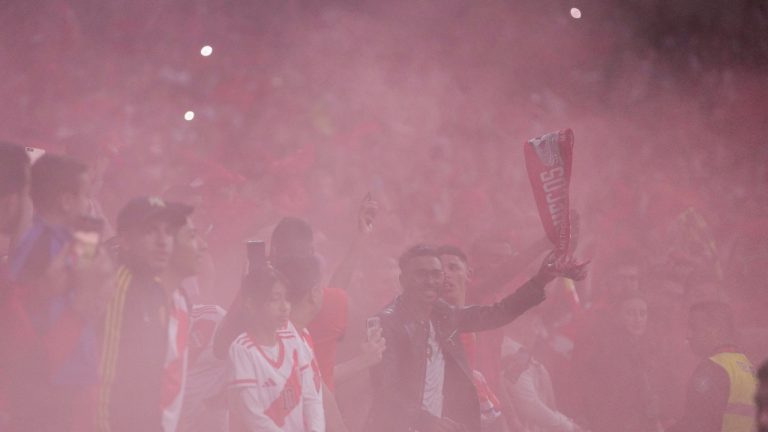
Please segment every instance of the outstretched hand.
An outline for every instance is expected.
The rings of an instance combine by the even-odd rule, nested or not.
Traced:
[[[583,280],[587,274],[587,266],[590,262],[578,263],[573,256],[557,257],[554,250],[546,256],[541,265],[538,272],[535,277],[540,283],[544,284],[548,283],[557,277],[562,277],[578,281]]]

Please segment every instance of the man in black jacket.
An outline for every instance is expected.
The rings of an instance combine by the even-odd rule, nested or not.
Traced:
[[[101,432],[163,432],[175,429],[172,406],[180,392],[178,380],[173,380],[166,364],[170,352],[179,348],[186,336],[186,304],[178,290],[167,289],[163,276],[167,277],[174,258],[174,247],[177,231],[184,226],[192,208],[179,204],[167,203],[156,197],[140,197],[129,201],[120,212],[117,219],[120,265],[116,278],[116,291],[108,307],[105,322],[100,370],[101,384],[97,410],[97,429]],[[183,353],[177,356],[183,365]]]
[[[538,273],[515,292],[494,305],[454,307],[439,299],[439,292],[444,283],[444,275],[438,251],[431,246],[417,245],[406,251],[399,260],[403,293],[378,315],[387,344],[381,363],[371,369],[374,398],[366,430],[394,432],[418,431],[423,432],[480,431],[480,413],[477,399],[465,353],[459,338],[459,333],[483,331],[503,326],[545,299],[544,286],[558,275],[579,279],[584,276],[585,265],[577,265],[571,260],[556,262],[551,255],[547,257]]]

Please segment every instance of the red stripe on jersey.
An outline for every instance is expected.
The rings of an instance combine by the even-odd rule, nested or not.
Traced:
[[[276,398],[264,413],[273,420],[278,427],[284,427],[286,418],[290,414],[292,410],[298,406],[301,398],[301,381],[298,366],[298,352],[294,350],[293,357],[293,365],[291,374],[288,378],[283,389],[277,399]]]
[[[314,350],[314,342],[309,331],[305,328],[306,329],[302,329],[301,334],[302,339]]]
[[[314,352],[314,342],[309,331],[306,328],[301,330],[301,337],[303,341],[309,349],[310,353],[312,354],[312,358],[311,365],[313,373],[313,379],[315,386],[316,390],[318,393],[321,391],[322,381],[322,377],[319,365],[317,362]]]

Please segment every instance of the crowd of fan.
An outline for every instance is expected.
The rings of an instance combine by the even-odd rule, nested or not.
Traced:
[[[642,258],[660,255],[670,222],[691,206],[704,215],[717,246],[727,281],[735,281],[744,264],[732,255],[757,247],[754,233],[764,232],[765,190],[763,101],[766,96],[759,74],[745,64],[721,59],[730,51],[716,46],[741,46],[738,55],[759,58],[765,46],[740,40],[765,34],[758,5],[741,0],[731,13],[746,15],[739,31],[731,27],[740,21],[693,2],[618,5],[599,1],[585,3],[583,21],[567,21],[558,1],[524,7],[497,0],[481,8],[464,8],[461,3],[363,2],[358,10],[333,1],[307,5],[272,2],[267,6],[197,4],[184,9],[176,2],[150,4],[82,1],[45,1],[36,9],[17,3],[0,10],[0,17],[10,36],[0,42],[8,58],[0,88],[6,103],[0,123],[7,138],[97,162],[105,170],[101,198],[107,215],[113,218],[124,201],[141,191],[191,187],[202,199],[198,214],[224,244],[267,229],[281,214],[307,214],[328,237],[349,239],[349,230],[337,221],[354,210],[358,198],[370,191],[388,212],[380,224],[390,255],[415,239],[466,243],[492,230],[526,243],[537,217],[530,199],[519,150],[523,140],[566,125],[576,131],[575,199],[585,218],[585,248],[597,230],[612,241],[602,249],[643,249]],[[219,269],[237,260],[214,242]],[[216,51],[209,59],[198,56],[199,44],[208,38]],[[241,224],[227,223],[243,212],[253,215]],[[197,118],[187,124],[181,114],[193,108]],[[744,283],[732,283],[728,290],[748,290]],[[685,29],[670,25],[676,18],[686,21]],[[229,279],[225,288],[230,294],[238,282]],[[123,179],[126,171],[137,174],[130,182]]]
[[[677,229],[692,247],[670,267],[659,271],[628,251],[596,257],[596,275],[585,285],[585,264],[547,254],[537,272],[530,266],[549,250],[544,238],[519,248],[498,234],[477,239],[467,253],[457,246],[413,246],[400,256],[395,268],[373,250],[382,209],[370,193],[349,218],[357,234],[338,265],[332,267],[318,250],[314,230],[306,220],[284,216],[271,231],[268,252],[264,243],[254,242],[239,290],[226,308],[202,300],[219,297],[209,230],[200,228],[188,191],[175,191],[177,196],[133,198],[120,208],[113,229],[94,196],[99,170],[73,158],[47,153],[30,164],[27,148],[2,144],[2,230],[10,245],[2,274],[2,420],[5,428],[22,431],[156,430],[171,431],[262,430],[581,431],[716,431],[729,422],[751,428],[754,414],[750,407],[734,414],[724,404],[752,407],[755,385],[746,378],[740,400],[733,401],[733,378],[712,365],[732,355],[751,378],[749,358],[766,358],[764,322],[734,318],[733,309],[746,313],[721,290],[717,270],[703,271],[701,266],[720,266],[709,251],[699,252],[706,226],[692,209],[681,217]]]
[[[203,24],[212,13],[204,1],[184,15],[171,3],[51,2],[34,9],[18,3],[1,10],[4,25],[16,33],[0,43],[8,58],[0,88],[8,104],[0,124],[21,142],[63,152],[75,160],[49,154],[36,161],[27,178],[24,152],[3,145],[0,217],[2,234],[11,241],[2,272],[2,425],[15,430],[156,430],[215,431],[226,427],[228,410],[245,419],[255,399],[234,403],[223,390],[233,372],[230,338],[238,337],[244,311],[265,304],[264,294],[288,300],[293,328],[287,342],[324,382],[318,392],[328,430],[375,430],[366,421],[371,404],[378,404],[378,427],[413,415],[408,406],[385,409],[372,398],[396,380],[380,371],[398,341],[364,324],[394,298],[409,267],[394,258],[409,244],[423,241],[461,245],[416,253],[440,258],[445,280],[442,297],[452,305],[493,304],[525,281],[547,248],[529,192],[518,144],[552,125],[568,124],[578,133],[573,200],[581,211],[578,253],[592,259],[591,277],[577,283],[558,278],[547,287],[547,300],[505,328],[462,338],[484,430],[703,431],[717,421],[702,414],[719,412],[704,405],[689,413],[685,384],[700,360],[687,348],[689,308],[732,331],[719,302],[729,304],[741,341],[730,330],[719,335],[753,360],[767,359],[764,282],[767,278],[765,158],[764,86],[750,68],[722,56],[766,26],[758,2],[739,2],[750,26],[721,29],[711,11],[694,2],[678,11],[689,21],[685,29],[668,22],[653,45],[617,43],[615,33],[634,42],[651,20],[638,19],[635,27],[610,14],[565,45],[525,44],[526,31],[546,41],[569,28],[566,20],[551,20],[562,5],[543,2],[547,11],[510,11],[507,2],[489,2],[486,9],[465,10],[456,2],[443,2],[433,24],[419,19],[418,6],[380,6],[391,22],[408,22],[394,31],[379,17],[342,7],[298,6],[297,1],[272,4],[272,14],[220,10],[220,19]],[[188,28],[192,35],[224,34],[215,69],[182,53],[195,51],[181,31],[164,38],[168,28]],[[270,237],[269,258],[274,268],[242,281],[245,239]],[[766,44],[734,54],[761,63]],[[185,124],[180,114],[189,106],[199,107],[195,122]],[[229,338],[213,338],[224,321],[233,327]],[[451,430],[453,423],[416,425],[420,429]],[[244,55],[219,55],[227,44],[241,48]],[[538,62],[503,61],[512,51]],[[697,41],[686,33],[698,25],[708,37]],[[619,15],[641,5],[628,1],[625,8],[606,8]],[[577,43],[583,36],[593,42],[589,56]],[[344,40],[367,40],[364,54]],[[126,199],[152,191],[164,199]],[[483,37],[494,41],[493,48],[477,49]],[[26,202],[27,179],[34,209]],[[557,56],[571,48],[580,55]],[[656,14],[648,3],[640,13]],[[285,318],[285,302],[275,312]]]

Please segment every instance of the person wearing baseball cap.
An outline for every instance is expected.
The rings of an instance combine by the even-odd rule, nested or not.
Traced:
[[[131,200],[121,209],[117,217],[117,233],[116,240],[119,250],[120,261],[124,262],[131,267],[137,267],[146,272],[157,275],[165,271],[170,261],[172,251],[173,235],[172,230],[181,226],[188,215],[192,213],[192,208],[182,204],[167,202],[157,197],[139,197]]]
[[[166,202],[156,197],[139,197],[129,201],[118,214],[116,242],[120,266],[117,273],[117,285],[115,294],[108,307],[105,323],[100,370],[101,381],[96,418],[98,430],[118,432],[131,430],[154,431],[174,430],[167,427],[166,412],[169,403],[167,361],[168,346],[177,351],[177,335],[180,323],[186,327],[186,306],[177,289],[167,289],[164,279],[173,259],[175,234],[186,224],[193,208],[182,204]]]

